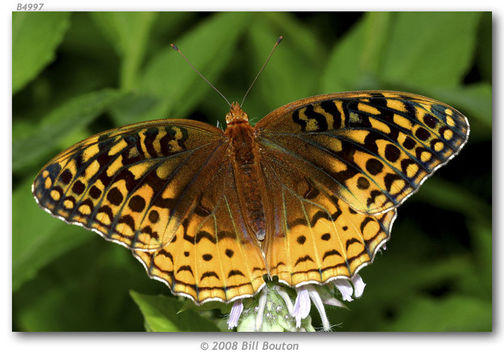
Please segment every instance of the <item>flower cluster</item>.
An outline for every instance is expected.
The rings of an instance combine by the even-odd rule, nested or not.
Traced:
[[[336,298],[334,289],[338,290],[343,301],[349,302],[363,294],[365,284],[360,276],[356,274],[350,280],[342,279],[336,279],[324,285],[301,285],[294,290],[276,283],[268,283],[260,292],[257,299],[238,300],[233,303],[227,324],[230,329],[235,328],[239,331],[315,331],[311,323],[310,313],[312,302],[319,313],[324,331],[330,331],[331,327],[325,311],[325,305],[341,307],[345,307],[342,301]]]

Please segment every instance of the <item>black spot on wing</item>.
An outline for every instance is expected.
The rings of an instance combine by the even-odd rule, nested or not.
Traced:
[[[323,262],[327,257],[336,255],[341,257],[341,255],[337,250],[333,249],[332,250],[326,251],[323,256]]]
[[[205,274],[204,272],[200,278],[200,280],[201,282],[204,278],[209,277],[214,277],[218,280],[220,280],[219,276],[214,272],[205,272]]]
[[[295,265],[296,266],[300,263],[307,261],[309,261],[314,262],[312,258],[308,255],[307,255],[303,257],[300,257],[296,260]]]

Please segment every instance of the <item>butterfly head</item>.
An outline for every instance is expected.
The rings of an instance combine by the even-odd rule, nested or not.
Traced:
[[[242,109],[238,102],[234,102],[231,104],[230,111],[227,113],[226,118],[226,124],[238,123],[247,122],[248,124],[248,115]]]

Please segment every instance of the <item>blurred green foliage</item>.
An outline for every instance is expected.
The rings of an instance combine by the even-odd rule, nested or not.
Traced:
[[[492,327],[491,133],[492,123],[492,13],[182,13],[128,13],[14,13],[12,25],[13,157],[12,275],[14,331],[204,331],[225,330],[224,306],[208,304],[200,308],[171,296],[166,286],[147,277],[142,266],[123,248],[102,240],[98,235],[53,218],[38,208],[30,193],[31,182],[42,165],[60,151],[93,133],[143,120],[172,117],[191,118],[216,124],[228,110],[223,100],[168,46],[175,41],[196,67],[232,100],[240,100],[279,34],[286,37],[243,106],[254,123],[275,108],[306,96],[347,90],[385,89],[409,91],[432,97],[457,107],[470,118],[471,138],[462,153],[423,185],[422,189],[402,206],[386,251],[360,273],[368,285],[362,298],[349,304],[349,309],[329,309],[330,321],[344,331],[490,331]],[[317,321],[316,310],[311,315]]]

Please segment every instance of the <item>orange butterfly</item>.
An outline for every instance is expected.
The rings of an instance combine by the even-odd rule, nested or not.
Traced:
[[[246,114],[236,102],[226,116],[227,127],[225,131],[201,122],[178,119],[149,121],[104,132],[82,141],[55,157],[38,174],[33,185],[33,193],[39,205],[51,214],[67,222],[91,229],[107,239],[128,247],[143,264],[151,277],[166,283],[174,294],[186,296],[198,303],[213,300],[228,302],[256,294],[264,285],[267,278],[277,277],[280,282],[295,287],[310,283],[321,284],[337,278],[349,278],[373,260],[377,251],[389,238],[397,207],[420,187],[423,181],[460,151],[468,138],[469,125],[465,116],[446,104],[414,94],[386,91],[360,91],[316,96],[293,102],[273,111],[252,127]]]
[[[252,127],[239,103],[230,104],[225,131],[201,122],[179,119],[149,121],[104,132],[78,143],[51,160],[36,177],[32,190],[38,204],[52,215],[70,223],[83,226],[96,232],[106,239],[130,248],[152,278],[165,282],[174,294],[186,296],[198,303],[214,300],[229,302],[256,294],[270,277],[295,288],[309,283],[322,284],[339,278],[350,279],[364,266],[373,261],[376,252],[389,238],[397,207],[420,186],[423,181],[461,150],[468,138],[469,125],[464,115],[448,105],[414,94],[386,91],[361,91],[316,96],[293,102],[273,111]],[[282,37],[280,37],[260,71],[264,68]],[[220,95],[224,96],[198,72]]]

